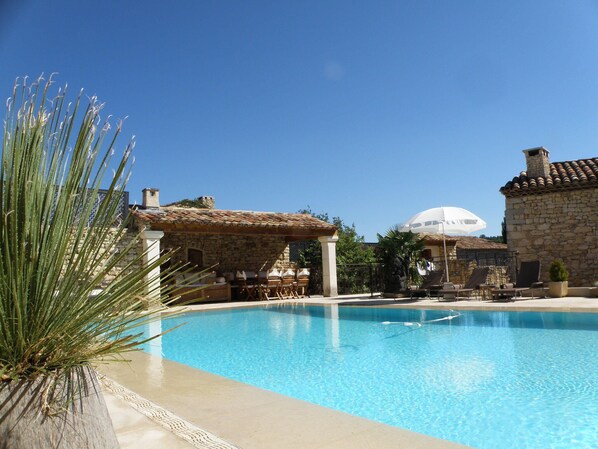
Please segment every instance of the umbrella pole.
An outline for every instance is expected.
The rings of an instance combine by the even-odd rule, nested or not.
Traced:
[[[447,283],[450,282],[448,266],[448,262],[446,245],[445,234],[444,225],[444,221],[441,222],[442,226],[443,245],[444,251],[445,265],[446,275],[446,279]]]

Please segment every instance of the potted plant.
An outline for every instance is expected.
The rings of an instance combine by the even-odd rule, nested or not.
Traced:
[[[568,280],[569,274],[563,261],[559,259],[555,259],[551,264],[549,268],[549,294],[551,297],[555,297],[559,298],[567,296],[568,288]]]
[[[0,444],[3,449],[26,448],[116,448],[118,444],[93,367],[97,361],[118,358],[143,342],[131,329],[152,318],[161,309],[156,270],[170,255],[143,264],[139,233],[130,233],[126,216],[128,205],[122,208],[126,182],[130,174],[132,142],[125,146],[124,151],[116,151],[115,140],[122,128],[111,132],[109,124],[100,120],[101,104],[81,94],[71,105],[67,102],[66,88],[50,95],[52,81],[44,82],[41,78],[30,85],[18,81],[7,103],[0,169],[0,375]],[[148,313],[145,309],[149,298],[156,308]],[[108,285],[104,282],[109,274],[112,279]]]

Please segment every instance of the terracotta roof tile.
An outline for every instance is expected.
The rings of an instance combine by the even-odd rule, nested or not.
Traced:
[[[193,225],[206,227],[243,228],[251,228],[266,231],[271,228],[280,231],[289,231],[298,230],[318,232],[322,235],[332,235],[337,230],[334,225],[318,219],[309,214],[264,212],[229,210],[189,208],[183,207],[167,206],[158,210],[146,209],[136,209],[131,212],[140,222],[155,225]]]
[[[598,158],[583,159],[572,161],[550,163],[550,175],[546,177],[528,178],[527,172],[523,171],[519,176],[515,177],[504,185],[500,190],[506,197],[533,194],[539,194],[552,192],[560,190],[569,189],[598,188]]]
[[[459,249],[484,250],[507,250],[507,245],[502,243],[495,242],[474,236],[446,236],[446,241],[448,245],[455,246]],[[422,236],[427,243],[435,243],[442,244],[443,238],[441,234],[423,234]]]
[[[457,239],[457,248],[461,249],[484,250],[507,250],[507,245],[503,243],[495,242],[481,238],[476,237],[472,236],[458,236]]]

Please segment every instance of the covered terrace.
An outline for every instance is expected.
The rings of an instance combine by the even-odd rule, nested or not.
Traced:
[[[322,247],[323,294],[328,297],[337,295],[336,252],[337,230],[335,226],[307,214],[225,210],[209,208],[184,207],[177,204],[161,207],[157,197],[158,193],[157,189],[143,189],[143,205],[131,211],[138,228],[144,229],[144,246],[151,249],[151,257],[158,257],[161,249],[176,249],[172,262],[188,262],[202,269],[212,268],[218,272],[234,272],[238,270],[264,271],[274,268],[286,268],[290,267],[289,254],[289,242],[301,240],[318,240]],[[207,205],[213,205],[213,199],[208,197]]]

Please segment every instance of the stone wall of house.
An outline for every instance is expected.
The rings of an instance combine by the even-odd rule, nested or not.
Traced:
[[[506,198],[506,217],[508,246],[510,251],[518,251],[518,261],[541,260],[541,280],[547,282],[550,263],[557,258],[563,259],[570,273],[569,286],[592,286],[598,279],[598,189],[587,189],[557,192]]]
[[[509,274],[514,268],[509,266],[510,260],[506,251],[496,250],[459,250],[453,245],[448,245],[447,248],[448,269],[450,274],[450,281],[455,284],[466,284],[475,268],[479,266],[489,266],[489,272],[487,280],[487,284],[499,286],[506,283],[510,282]],[[444,248],[440,245],[435,252],[440,255],[434,258],[435,269],[440,269],[445,270]],[[479,256],[475,260],[472,258],[458,257],[458,253],[463,257],[463,253],[468,251]]]
[[[206,268],[216,264],[215,270],[219,272],[242,270],[261,271],[275,267],[284,268],[289,266],[289,247],[283,236],[264,236],[218,235],[202,235],[187,233],[166,232],[160,243],[162,248],[177,249],[173,257],[173,262],[187,262],[188,248],[203,251],[203,267]]]
[[[111,270],[105,278],[106,282],[110,282],[120,273],[124,271],[134,271],[142,268],[142,262],[140,258],[143,252],[143,249],[141,239],[138,240],[131,249],[130,249],[122,260],[118,262],[114,269]],[[131,231],[127,231],[117,243],[115,249],[117,253],[124,251],[137,237],[137,232]]]
[[[140,257],[143,250],[141,240],[138,240],[120,261],[107,273],[102,282],[104,284],[112,282],[118,275],[124,271],[132,272],[140,269],[142,263]],[[105,257],[115,257],[131,244],[137,237],[137,231],[124,230],[121,237],[116,242],[113,248],[111,248],[112,237],[117,237],[116,233],[119,232],[116,228],[111,231],[111,236],[107,237],[103,243],[100,253],[107,252]],[[98,275],[104,269],[102,265],[98,265],[94,271],[93,276]],[[80,249],[74,252],[80,252]]]

